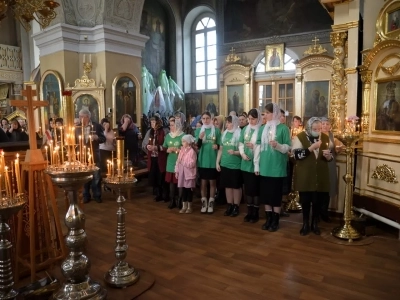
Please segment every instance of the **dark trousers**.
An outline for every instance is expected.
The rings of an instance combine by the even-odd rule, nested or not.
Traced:
[[[98,162],[97,161],[96,166],[100,168],[98,170],[94,172],[92,180],[84,184],[83,195],[84,199],[91,199],[90,189],[91,191],[92,189],[93,198],[96,199],[101,199],[102,194],[101,187],[102,178],[101,176],[100,163]]]
[[[314,219],[318,219],[321,208],[321,206],[323,202],[327,197],[329,200],[329,192],[317,192],[313,191],[315,192],[299,192],[301,205],[302,205],[303,219],[308,221],[310,218],[311,206],[312,208],[312,218]]]

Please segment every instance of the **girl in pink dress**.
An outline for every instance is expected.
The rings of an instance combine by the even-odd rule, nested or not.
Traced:
[[[195,142],[193,135],[184,135],[182,138],[182,146],[179,153],[175,167],[175,175],[178,180],[178,184],[177,185],[179,189],[183,189],[182,192],[182,198],[183,204],[182,208],[178,213],[192,213],[192,208],[193,190],[195,187],[195,183],[197,170],[196,168],[197,156],[195,151],[191,145]]]

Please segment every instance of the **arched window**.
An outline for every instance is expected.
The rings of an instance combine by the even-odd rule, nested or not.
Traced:
[[[294,63],[294,59],[290,56],[287,54],[285,54],[284,57],[284,71],[289,71],[297,69]],[[264,56],[259,63],[256,68],[256,73],[264,73],[265,71],[265,56]]]
[[[216,24],[213,18],[207,16],[203,16],[196,22],[193,28],[193,57],[195,58],[193,63],[195,91],[208,90],[213,90],[217,89],[217,45]]]

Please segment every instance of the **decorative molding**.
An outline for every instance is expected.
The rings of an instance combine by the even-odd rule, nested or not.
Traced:
[[[13,46],[0,44],[0,70],[22,71],[22,55],[21,48],[19,47],[15,47]]]
[[[372,62],[377,54],[381,51],[388,48],[400,48],[400,41],[396,40],[385,40],[387,41],[383,41],[380,43],[375,45],[366,55],[362,65],[359,67],[360,71],[367,70],[368,70]]]
[[[106,4],[106,9],[104,25],[105,24],[117,26],[121,28],[127,29],[131,29],[136,32],[140,32],[140,23],[144,0],[133,0],[117,1],[114,0],[110,1],[104,1]]]
[[[385,181],[389,183],[398,183],[398,181],[394,169],[385,164],[379,166],[377,166],[371,177],[372,178]]]
[[[0,80],[10,82],[10,81],[15,82],[23,82],[23,72],[21,71],[4,71],[0,70]]]
[[[358,21],[346,22],[348,23],[333,25],[331,26],[333,31],[346,31],[351,28],[355,28],[359,27],[359,21],[357,20]]]
[[[381,68],[384,73],[391,76],[395,75],[399,70],[400,68],[400,61],[398,62],[394,65],[389,67],[386,67],[382,66]]]
[[[232,78],[229,82],[240,82],[243,80],[241,80],[236,77]]]
[[[353,74],[357,74],[358,72],[357,68],[346,68],[345,71],[346,75]]]
[[[265,51],[265,45],[273,44],[277,44],[284,43],[286,47],[292,47],[305,46],[309,45],[309,41],[316,37],[320,40],[321,44],[329,44],[330,31],[320,31],[318,32],[297,34],[295,35],[287,35],[268,37],[263,39],[251,40],[244,41],[220,45],[218,51],[223,55],[228,55],[232,46],[239,53],[243,52],[258,51]],[[222,30],[218,32],[220,32],[222,37],[224,32]]]
[[[303,74],[296,74],[295,77],[297,81],[298,82],[302,82],[303,78]]]
[[[94,53],[106,51],[122,54],[130,56],[140,57],[147,41],[149,38],[146,36],[106,25],[100,25],[90,28],[79,27],[65,24],[57,24],[33,35],[35,41],[40,50],[41,56],[52,54],[61,51],[67,51],[85,53]]]
[[[332,46],[336,48],[337,47],[344,47],[346,39],[347,39],[347,32],[339,31],[337,32],[331,32],[330,35],[330,39]]]

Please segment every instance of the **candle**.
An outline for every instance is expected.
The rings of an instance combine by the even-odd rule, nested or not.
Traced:
[[[0,201],[1,201],[3,197],[2,188],[2,176],[0,173]]]
[[[61,126],[60,128],[61,136],[60,134],[61,150],[61,163],[64,163],[64,153],[63,149],[64,147],[63,143],[64,145],[63,139],[64,141],[63,136],[63,126]]]
[[[134,168],[130,167],[130,176],[133,177],[133,169]]]
[[[129,154],[129,150],[127,150],[127,154],[126,163],[126,170],[128,170],[128,166]]]
[[[111,175],[113,178],[113,171],[114,173],[113,166],[113,160],[114,162],[113,156],[113,152],[115,151],[112,151],[112,155],[111,166]]]
[[[89,63],[93,62],[91,60],[91,54],[89,54]]]
[[[83,54],[83,63],[87,62],[86,61],[86,56],[87,55]]]
[[[92,156],[92,162],[94,166],[94,158],[93,145],[92,141],[93,141],[92,135],[90,135],[90,149]],[[93,128],[93,125],[92,126]]]
[[[273,139],[272,132],[270,129],[269,134],[269,140],[272,141]]]
[[[46,167],[48,167],[48,147],[46,144],[45,148],[46,158]]]
[[[5,166],[5,180],[6,192],[6,196],[8,197],[12,196],[10,194],[11,190],[9,178],[8,171],[8,166]]]
[[[85,157],[87,157],[86,154],[86,146],[83,146],[83,154],[82,152],[83,156],[83,164],[87,164],[86,163],[87,158]]]
[[[78,153],[81,153],[82,149],[81,147],[82,145],[82,137],[80,134],[78,140],[79,138],[79,149]],[[81,161],[81,156],[78,155],[78,160]]]

